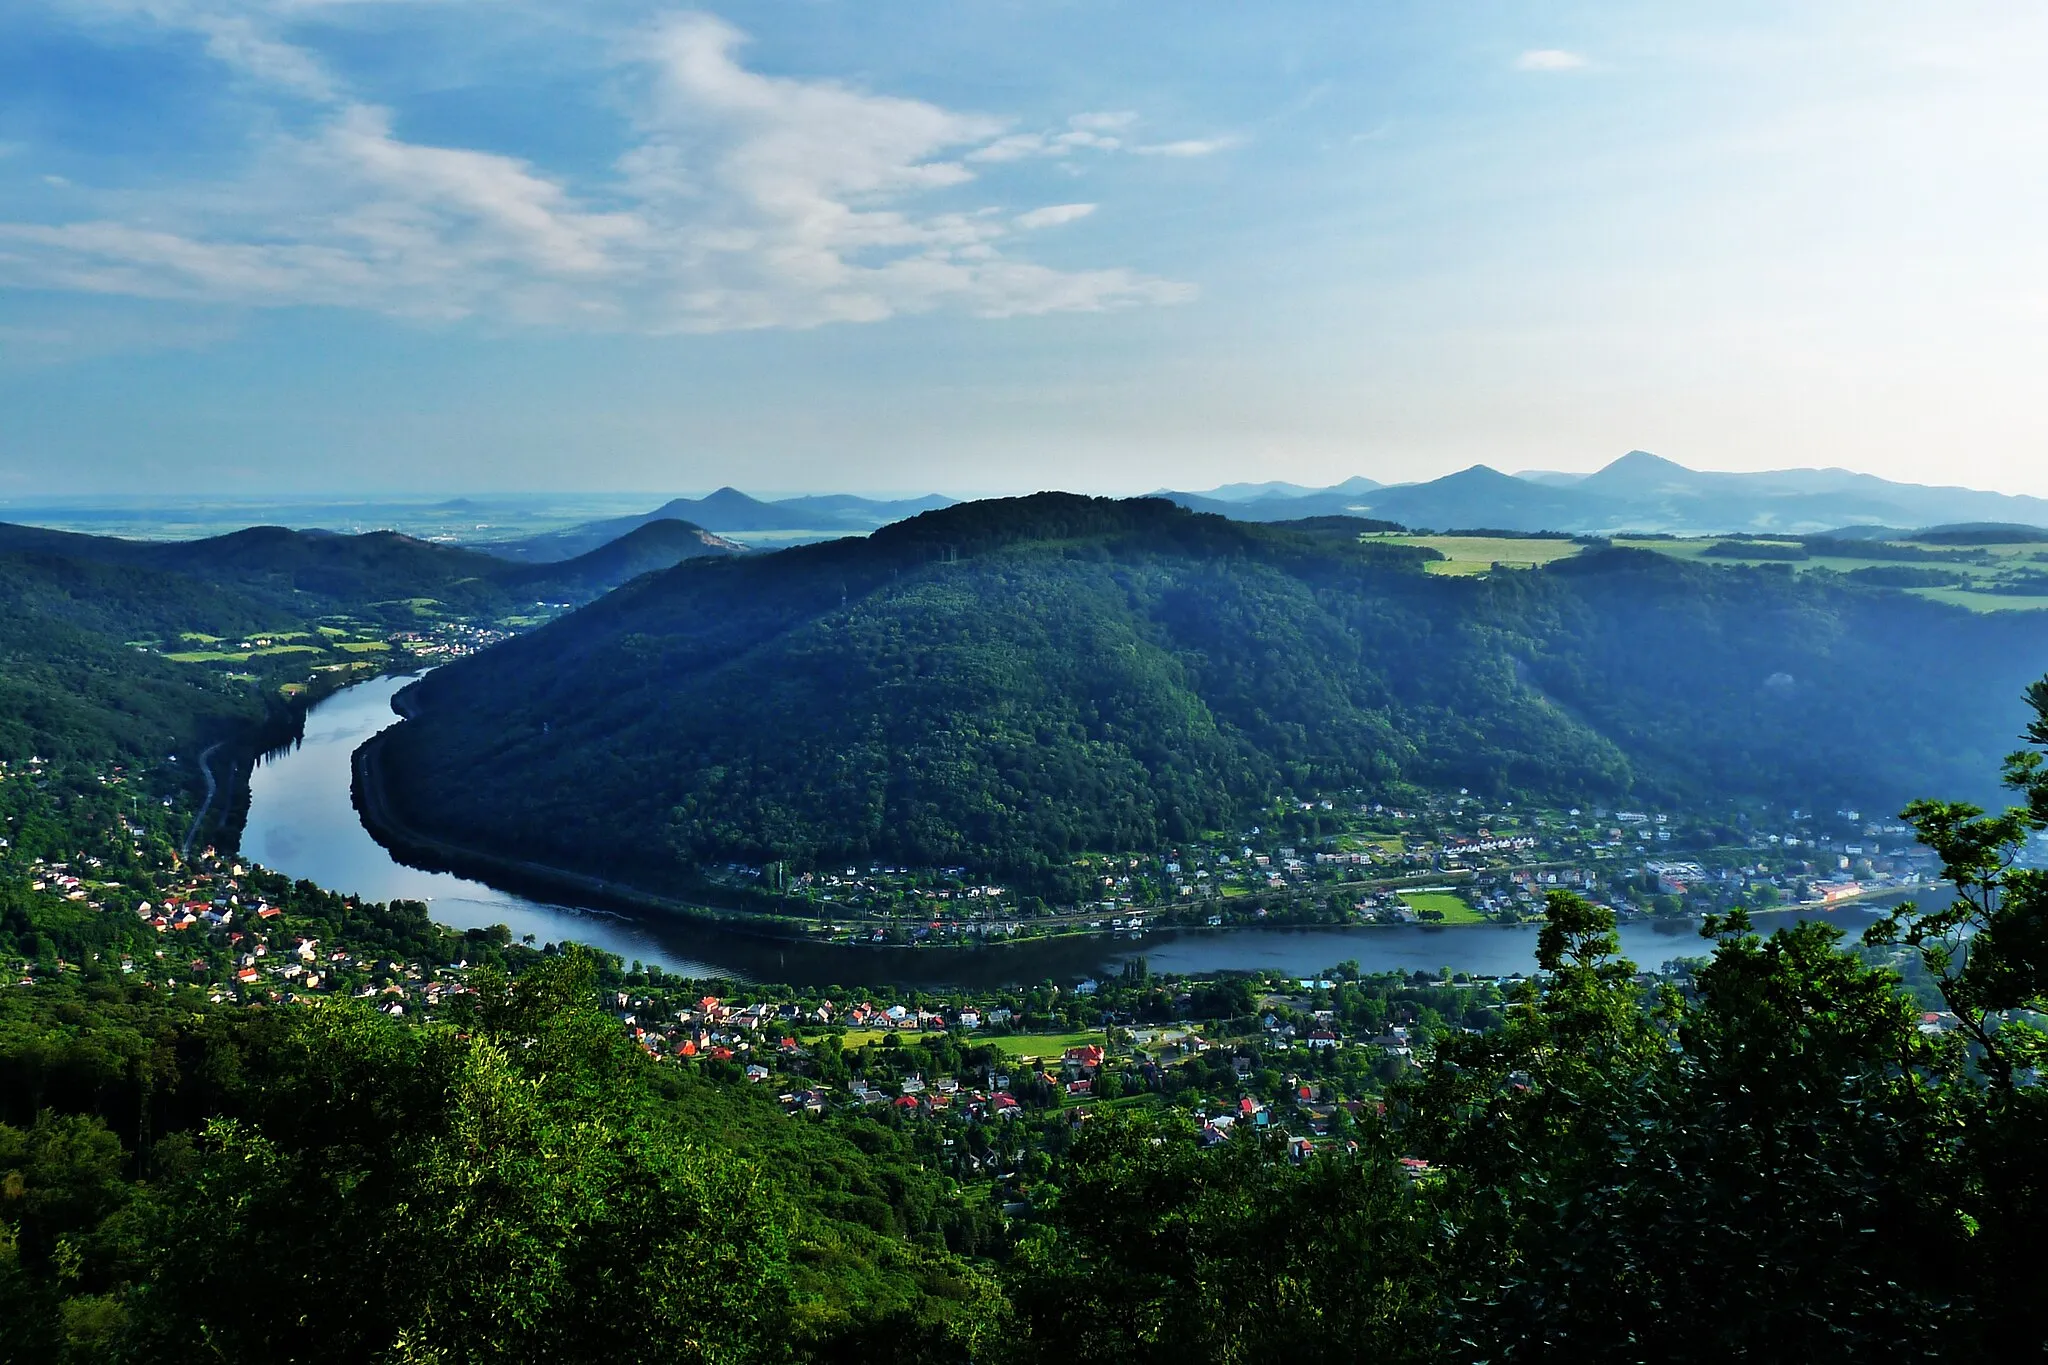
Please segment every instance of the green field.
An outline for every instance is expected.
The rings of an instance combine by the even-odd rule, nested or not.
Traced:
[[[1103,1034],[1099,1031],[1050,1034],[1022,1034],[989,1038],[984,1040],[1008,1057],[1034,1056],[1042,1058],[1059,1058],[1068,1048],[1103,1043]]]
[[[198,650],[170,653],[163,656],[171,661],[183,663],[227,662],[245,662],[254,657],[263,657],[293,654],[319,654],[324,652],[320,647],[312,645],[282,645],[241,651]]]
[[[1485,918],[1460,896],[1447,892],[1402,892],[1399,898],[1417,912],[1434,911],[1442,915],[1441,922],[1447,925],[1485,923]]]
[[[850,1050],[861,1047],[878,1044],[886,1037],[898,1031],[890,1029],[849,1029],[841,1036],[841,1045],[843,1049]]]
[[[1954,588],[1927,588],[1909,590],[1920,596],[1981,612],[2008,610],[2048,610],[2048,596],[2026,596],[1986,593]]]
[[[1426,546],[1446,556],[1426,566],[1432,574],[1460,576],[1481,576],[1498,568],[1533,568],[1581,554],[1584,547],[1570,540],[1505,536],[1437,536],[1375,535],[1371,540]],[[1618,547],[1647,550],[1677,558],[1723,566],[1782,565],[1799,574],[1822,570],[1846,574],[1863,568],[1900,567],[1900,561],[1851,555],[1815,555],[1796,562],[1762,556],[1708,555],[1708,551],[1726,539],[1717,535],[1676,539],[1621,536],[1611,542]],[[1915,566],[1945,569],[1987,584],[2009,569],[2043,562],[2038,543],[1968,547],[1993,556],[1990,563],[1944,561],[1915,562]],[[2048,609],[2048,596],[2021,596],[1972,590],[1967,587],[1902,588],[1923,597],[1980,611]],[[1803,549],[1801,541],[1788,537],[1758,543]],[[1956,546],[1921,546],[1939,552],[1955,552]]]
[[[1428,564],[1429,572],[1456,575],[1474,575],[1489,572],[1496,566],[1512,568],[1532,568],[1576,555],[1584,548],[1571,540],[1509,537],[1457,536],[1377,536],[1372,539],[1429,547],[1444,555],[1446,559]]]
[[[1719,536],[1671,540],[1619,537],[1612,542],[1618,547],[1650,550],[1673,557],[1718,565],[1759,566],[1778,563],[1800,574],[1823,570],[1846,574],[1864,568],[1901,567],[1900,561],[1849,555],[1814,555],[1805,560],[1789,561],[1765,558],[1708,556],[1706,551],[1723,541]],[[1965,587],[1921,587],[1901,589],[1922,597],[1979,612],[2007,610],[2037,610],[2048,608],[2048,596],[2022,596],[1973,590]],[[1908,562],[1904,567],[1931,567],[1963,575],[1986,584],[2011,567],[2032,564],[2040,550],[2036,544],[1969,547],[1990,553],[1994,563],[1943,561]],[[1955,547],[1921,545],[1925,549],[1954,552]],[[1776,543],[1795,547],[1800,543],[1789,539]]]

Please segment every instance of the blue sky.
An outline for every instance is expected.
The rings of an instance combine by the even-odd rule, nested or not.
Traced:
[[[1247,479],[1427,478],[1465,466],[1590,469],[1635,446],[1707,468],[1845,465],[1895,477],[2048,494],[2040,375],[2048,314],[2046,13],[2011,4],[1522,4],[761,3],[694,9],[612,0],[14,0],[0,32],[0,497],[59,492],[606,489],[1133,490]]]

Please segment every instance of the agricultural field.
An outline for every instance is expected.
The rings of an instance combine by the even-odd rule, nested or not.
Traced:
[[[467,652],[495,637],[496,629],[462,622],[437,623],[428,630],[392,633],[388,625],[341,615],[331,615],[287,629],[259,630],[237,638],[192,630],[169,633],[164,638],[128,640],[129,647],[158,654],[172,663],[211,669],[237,681],[269,680],[283,696],[304,693],[308,680],[380,671],[390,660],[432,653],[446,645]]]
[[[1427,566],[1430,572],[1460,576],[1484,574],[1496,568],[1533,568],[1580,553],[1583,547],[1570,539],[1472,536],[1377,536],[1372,538],[1432,548],[1446,557]]]
[[[880,1044],[885,1037],[898,1031],[890,1029],[869,1029],[846,1029],[840,1039],[842,1048],[849,1051],[863,1047]]]
[[[1462,897],[1454,893],[1437,891],[1402,892],[1400,899],[1420,915],[1436,912],[1442,919],[1432,921],[1449,925],[1486,923],[1486,919]]]
[[[1794,537],[1745,539],[1716,536],[1683,538],[1617,536],[1612,542],[1617,547],[1646,550],[1682,559],[1723,566],[1783,566],[1796,573],[1830,572],[1877,587],[1890,587],[1979,612],[2048,609],[2048,547],[2040,542],[1979,545],[1934,544],[1912,541],[1868,542],[1868,552],[1858,553],[1858,542]],[[1576,540],[1549,537],[1373,535],[1369,539],[1430,547],[1446,557],[1427,566],[1432,574],[1478,577],[1496,570],[1539,567],[1583,553],[1585,546]],[[1917,576],[1950,581],[1912,582]]]
[[[189,663],[227,662],[246,662],[252,658],[299,654],[319,654],[323,652],[320,647],[312,645],[287,644],[237,649],[209,649],[171,652],[163,656],[174,662]]]
[[[1871,543],[1869,554],[1854,553],[1855,542],[1839,541],[1823,545],[1793,537],[1751,541],[1710,537],[1679,540],[1619,537],[1612,543],[1706,563],[1757,566],[1777,563],[1796,573],[1829,572],[1867,581],[1874,576],[1908,574],[1915,570],[1959,580],[1948,584],[1918,585],[1903,582],[1892,585],[1920,596],[1981,612],[2048,609],[2048,563],[2042,542],[1958,546],[1904,540]],[[2014,591],[2036,578],[2044,580],[2041,592]]]
[[[1007,1057],[1032,1056],[1047,1059],[1057,1059],[1069,1048],[1103,1043],[1103,1033],[1099,1030],[1050,1034],[1021,1034],[991,1037],[982,1040],[993,1046]]]
[[[2048,610],[2048,595],[1994,594],[1963,589],[1933,588],[1914,590],[1917,595],[1982,612],[2005,610]]]

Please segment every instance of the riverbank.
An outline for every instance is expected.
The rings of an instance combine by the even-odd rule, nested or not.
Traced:
[[[846,933],[845,924],[808,917],[781,916],[765,910],[725,910],[668,896],[626,883],[474,848],[419,829],[398,813],[382,758],[390,728],[368,738],[351,754],[351,802],[365,831],[396,860],[424,870],[449,873],[525,898],[562,901],[579,907],[634,916],[655,915],[679,923],[779,943],[847,953],[850,960],[885,951],[1001,951],[1057,943],[1141,943],[1149,934],[1184,931],[1215,935],[1338,930],[1391,932],[1413,926],[1274,920],[1208,925],[1155,917],[1143,930],[1095,927],[1102,913],[1080,911],[1051,923],[1030,924],[1027,932],[999,938],[970,934],[912,945],[826,937]],[[1390,886],[1444,881],[1445,873],[1423,872],[1389,880]],[[1491,923],[1435,926],[1437,932],[1504,927]],[[403,722],[408,709],[402,691],[391,700],[391,709]]]
[[[815,942],[813,922],[778,918],[754,912],[726,912],[682,901],[619,882],[578,873],[534,861],[515,859],[475,849],[426,833],[407,823],[394,809],[381,761],[389,729],[366,740],[352,755],[351,801],[366,832],[395,858],[413,866],[478,881],[518,896],[545,900],[562,899],[580,907],[636,915],[652,913],[699,926],[776,941]],[[392,709],[404,718],[403,705],[395,698]]]
[[[355,752],[396,720],[391,698],[407,679],[384,675],[343,690],[315,707],[298,740],[266,755],[254,774],[245,853],[258,864],[362,899],[424,901],[435,921],[459,930],[508,926],[513,936],[537,943],[579,942],[691,978],[778,982],[822,987],[861,984],[937,990],[982,989],[1111,978],[1141,960],[1150,971],[1192,976],[1259,970],[1306,978],[1348,961],[1369,972],[1461,971],[1479,977],[1534,971],[1535,925],[1290,925],[1267,920],[1221,928],[1148,924],[1142,937],[1097,931],[990,941],[988,951],[938,951],[902,943],[827,942],[823,935],[764,935],[756,923],[729,928],[725,917],[647,912],[613,897],[610,908],[589,908],[599,897],[565,891],[529,899],[500,888],[514,877],[492,873],[492,884],[419,868],[371,836],[355,798]],[[1709,950],[1691,922],[1626,923],[1619,931],[1624,955],[1649,966]],[[1845,907],[1824,916],[1854,934],[1872,915]],[[1763,932],[1806,915],[1780,911],[1757,915]]]

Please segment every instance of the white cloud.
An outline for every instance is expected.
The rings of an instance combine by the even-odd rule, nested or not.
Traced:
[[[1105,133],[1112,133],[1129,127],[1139,121],[1136,111],[1111,111],[1086,112],[1074,115],[1067,121],[1072,129]]]
[[[1588,59],[1581,54],[1561,49],[1533,49],[1522,52],[1513,63],[1516,70],[1539,72],[1558,72],[1580,69],[1588,66]]]
[[[250,16],[201,13],[193,17],[192,26],[205,35],[209,55],[270,85],[310,99],[325,102],[338,98],[338,87],[312,57],[302,50],[264,35]]]
[[[487,316],[514,322],[668,332],[811,326],[947,309],[994,317],[1179,301],[1192,290],[1125,269],[1055,270],[1008,256],[1013,235],[1084,217],[1093,205],[1056,205],[1013,214],[998,206],[930,208],[928,196],[973,185],[976,165],[1118,147],[1129,113],[1080,113],[1054,134],[1011,134],[1001,119],[823,80],[762,75],[736,59],[745,35],[712,15],[681,14],[647,32],[626,59],[653,72],[652,91],[611,179],[578,187],[511,155],[406,141],[391,110],[355,99],[304,50],[279,41],[260,23],[261,9],[201,9],[204,0],[96,0],[201,34],[213,55],[276,95],[327,106],[313,132],[263,134],[240,181],[133,199],[97,198],[98,216],[71,223],[0,223],[0,284],[248,305],[330,305],[425,317]]]
[[[473,255],[522,261],[550,273],[568,276],[606,273],[614,264],[610,249],[641,236],[647,225],[630,213],[592,214],[576,209],[564,188],[533,173],[524,163],[502,155],[413,144],[392,137],[388,111],[366,106],[351,106],[327,134],[315,155],[331,156],[334,171],[382,192],[371,215],[359,222],[363,233],[379,236],[373,222],[388,230],[405,226],[429,231],[442,242],[462,238]]]
[[[1092,203],[1071,203],[1043,207],[1020,214],[1013,220],[1016,226],[1023,229],[1032,230],[1063,225],[1091,215],[1098,206]]]
[[[242,75],[272,89],[321,102],[339,99],[339,86],[311,54],[276,37],[270,29],[293,10],[316,7],[293,0],[51,0],[55,7],[86,23],[123,31],[146,25],[183,31],[202,37],[207,54]]]
[[[1190,139],[1135,146],[1130,149],[1136,154],[1182,158],[1202,157],[1243,145],[1244,139],[1235,135],[1210,139]]]
[[[1155,148],[1129,146],[1124,135],[1138,120],[1138,115],[1130,111],[1077,113],[1069,118],[1064,129],[1044,132],[1007,134],[969,152],[965,159],[970,162],[1005,162],[1037,157],[1064,158],[1082,150],[1152,152]]]

